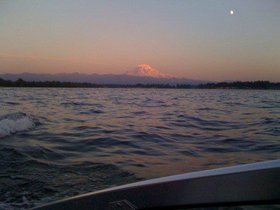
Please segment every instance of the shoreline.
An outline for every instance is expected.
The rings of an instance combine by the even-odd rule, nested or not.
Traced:
[[[280,90],[280,82],[258,81],[252,81],[240,82],[242,81],[234,82],[228,82],[208,83],[195,85],[187,84],[129,84],[125,85],[119,84],[101,84],[87,83],[71,82],[49,81],[26,81],[22,79],[19,79],[15,81],[0,79],[0,87],[18,87],[41,88],[132,88],[155,89],[221,89],[223,90],[228,89],[261,90]]]

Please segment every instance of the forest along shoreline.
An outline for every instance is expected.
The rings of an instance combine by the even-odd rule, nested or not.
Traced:
[[[158,88],[165,89],[163,88],[172,89],[255,89],[280,90],[280,82],[258,81],[249,81],[241,82],[243,81],[227,82],[217,82],[201,84],[197,85],[183,84],[174,84],[176,85],[168,84],[140,84],[142,83],[130,85],[110,84],[101,84],[87,83],[71,82],[49,81],[26,81],[20,78],[15,81],[0,79],[0,87],[44,87],[67,88]]]

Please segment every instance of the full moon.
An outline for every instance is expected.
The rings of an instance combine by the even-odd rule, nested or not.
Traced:
[[[234,11],[232,10],[230,10],[230,14],[233,15],[234,13]]]

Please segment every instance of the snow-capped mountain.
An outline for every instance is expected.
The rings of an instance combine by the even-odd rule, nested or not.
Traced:
[[[135,76],[145,77],[162,78],[171,78],[171,76],[166,74],[161,73],[160,71],[156,69],[151,67],[150,65],[146,64],[141,64],[137,66],[137,67],[130,71],[128,71],[125,73],[126,75]]]

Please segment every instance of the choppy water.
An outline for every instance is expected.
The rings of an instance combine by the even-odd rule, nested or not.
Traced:
[[[33,88],[0,88],[0,209],[26,208],[69,196],[140,180],[186,172],[280,158],[280,91],[234,90],[203,90],[111,89],[61,89],[53,88],[49,89]]]

